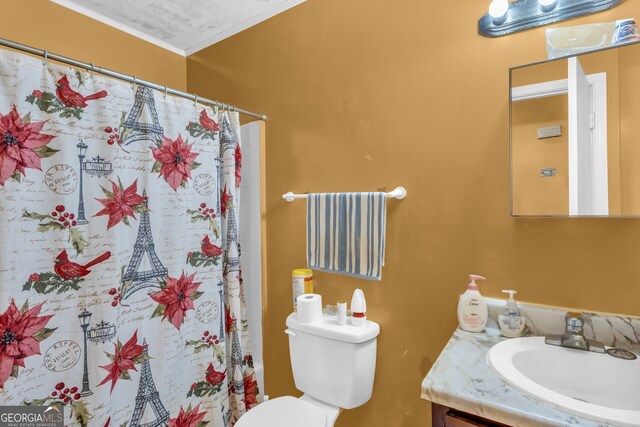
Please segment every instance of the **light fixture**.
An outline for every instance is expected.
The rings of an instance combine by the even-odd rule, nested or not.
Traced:
[[[491,0],[489,10],[478,21],[478,31],[480,35],[488,37],[499,37],[564,21],[570,19],[601,12],[611,9],[625,2],[624,0],[501,0]]]
[[[558,1],[556,0],[537,0],[539,1],[540,9],[545,12],[551,11],[552,10],[556,8]]]
[[[500,25],[506,21],[507,16],[509,8],[509,0],[492,0],[489,9],[489,14],[491,18],[494,25]]]

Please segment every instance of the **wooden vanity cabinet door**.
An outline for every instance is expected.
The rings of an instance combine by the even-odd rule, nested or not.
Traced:
[[[449,411],[444,418],[444,426],[447,427],[492,427],[496,424],[490,424],[483,421],[469,419],[455,412]]]
[[[480,417],[464,413],[451,408],[436,404],[432,404],[432,427],[508,427],[506,425],[481,418]]]

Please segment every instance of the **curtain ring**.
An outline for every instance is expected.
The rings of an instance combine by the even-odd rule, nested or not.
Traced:
[[[90,64],[91,68],[91,74],[92,72],[91,76],[92,78],[95,77],[95,68],[93,63]]]
[[[167,87],[168,86],[164,85],[164,98],[166,98],[167,94]]]
[[[136,76],[131,76],[133,77],[132,87],[134,90],[137,83],[137,79]]]
[[[45,65],[46,66],[48,62],[48,51],[46,50],[44,50],[44,54],[43,65]]]
[[[193,94],[195,95],[194,102],[194,107],[197,107],[198,100],[198,96],[197,94]]]

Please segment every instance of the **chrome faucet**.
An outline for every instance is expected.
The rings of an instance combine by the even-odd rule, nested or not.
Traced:
[[[581,313],[569,312],[565,316],[565,332],[561,335],[556,334],[546,335],[545,340],[546,344],[581,350],[601,353],[605,353],[605,348],[604,344],[598,341],[587,339],[584,335],[584,319]]]

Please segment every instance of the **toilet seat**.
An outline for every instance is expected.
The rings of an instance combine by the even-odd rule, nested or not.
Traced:
[[[326,427],[327,419],[327,414],[323,409],[313,404],[291,396],[285,396],[283,397],[275,398],[261,404],[250,410],[239,419],[235,426],[241,427]]]

